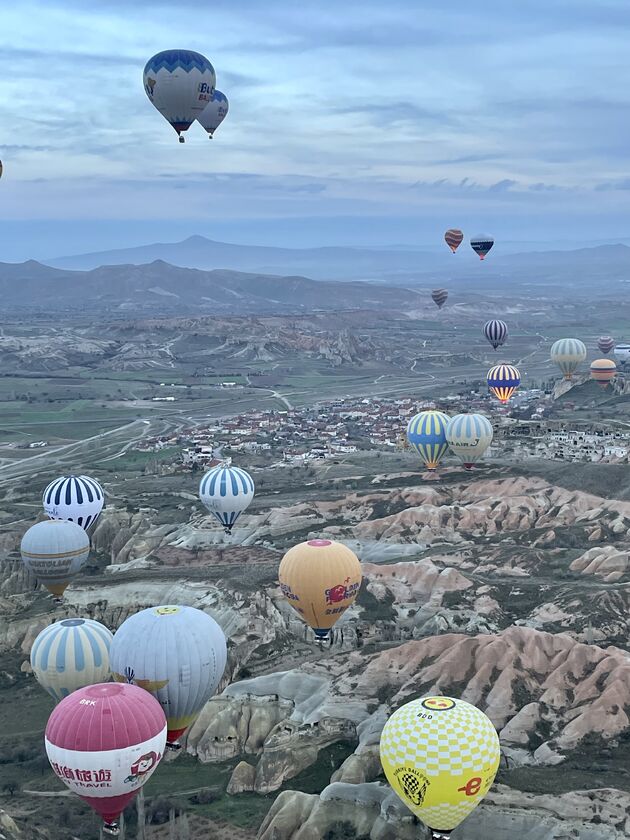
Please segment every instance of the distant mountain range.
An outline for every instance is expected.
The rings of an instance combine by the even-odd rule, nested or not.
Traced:
[[[419,284],[424,286],[448,282],[453,286],[481,283],[485,289],[499,288],[505,275],[536,285],[552,280],[564,283],[592,277],[620,281],[630,276],[630,248],[623,244],[603,245],[575,250],[528,251],[506,254],[500,242],[482,264],[465,242],[454,257],[444,248],[443,252],[414,251],[407,249],[376,249],[335,247],[300,249],[237,245],[213,241],[202,236],[193,236],[178,243],[158,243],[132,248],[65,257],[48,261],[48,265],[57,268],[75,270],[90,270],[103,266],[152,264],[157,260],[176,266],[207,271],[220,269],[264,275],[295,275],[321,280],[359,280],[383,282],[406,286]]]
[[[68,311],[116,315],[165,314],[279,314],[350,309],[403,310],[420,308],[428,304],[428,296],[418,291],[362,282],[318,281],[299,276],[278,276],[222,270],[204,271],[179,267],[158,260],[145,265],[114,265],[100,267],[90,271],[72,271],[55,268],[33,261],[17,264],[0,263],[0,308],[6,311]]]
[[[205,270],[220,269],[281,275],[294,274],[320,279],[375,279],[388,273],[417,271],[419,267],[436,267],[443,263],[443,255],[405,250],[386,250],[334,247],[300,249],[239,245],[213,241],[202,236],[192,236],[178,243],[158,243],[131,248],[64,257],[46,261],[50,265],[58,268],[87,270],[106,265],[138,265],[160,260],[178,266]]]

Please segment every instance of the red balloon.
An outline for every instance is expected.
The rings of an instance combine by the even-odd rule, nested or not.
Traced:
[[[132,684],[103,683],[76,690],[61,701],[50,715],[45,734],[46,751],[53,770],[66,786],[94,809],[104,819],[104,830],[109,834],[118,834],[117,819],[152,774],[164,753],[167,726],[165,716],[160,704],[151,694]]]

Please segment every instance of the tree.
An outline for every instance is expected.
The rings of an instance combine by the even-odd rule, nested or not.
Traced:
[[[19,786],[17,782],[12,779],[3,785],[3,790],[13,796],[16,791],[19,790]]]

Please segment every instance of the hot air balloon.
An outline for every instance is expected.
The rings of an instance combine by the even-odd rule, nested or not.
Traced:
[[[77,476],[72,475],[58,477],[46,487],[43,494],[43,505],[46,515],[55,520],[65,520],[76,523],[86,530],[96,522],[104,506],[104,493],[102,488],[96,480],[84,475]]]
[[[0,178],[2,177],[3,171],[3,165],[1,160],[0,162]]]
[[[624,367],[630,360],[630,344],[617,344],[614,351],[618,362]]]
[[[86,686],[107,681],[110,677],[109,658],[109,650],[113,635],[105,626],[94,620],[79,618],[70,618],[51,624],[38,634],[31,648],[30,661],[34,673],[41,686],[58,702],[75,690]]]
[[[409,702],[393,713],[384,726],[380,740],[380,759],[389,784],[411,812],[430,828],[434,838],[446,838],[474,809],[489,791],[497,772],[500,760],[500,743],[494,726],[485,714],[467,702],[443,696],[431,696]]]
[[[328,636],[330,630],[348,608],[353,604],[360,589],[362,578],[361,565],[356,555],[343,544],[325,539],[313,539],[294,546],[286,552],[280,564],[278,576],[282,593],[303,621],[314,630],[316,639],[323,642]]]
[[[446,429],[446,438],[451,451],[462,459],[465,469],[472,469],[472,465],[481,459],[492,442],[493,432],[491,422],[482,414],[458,414],[451,418]]]
[[[610,359],[597,359],[592,362],[590,366],[590,374],[592,379],[605,388],[610,381],[616,376],[617,371],[617,367],[614,361]]]
[[[587,351],[585,344],[580,340],[572,338],[558,339],[552,346],[550,352],[551,360],[557,364],[567,380],[571,380],[573,374],[580,363],[586,359]]]
[[[126,619],[115,634],[110,650],[110,665],[115,682],[132,683],[151,693],[160,703],[166,716],[168,726],[167,745],[170,749],[179,749],[178,739],[194,721],[204,705],[216,691],[225,669],[227,658],[226,640],[221,628],[213,618],[201,610],[187,606],[165,605],[142,610]]]
[[[614,339],[609,336],[600,336],[598,340],[597,345],[599,350],[606,355],[614,348],[615,344]]]
[[[144,87],[149,100],[177,132],[180,143],[185,142],[181,132],[185,132],[211,101],[215,92],[216,76],[212,64],[202,55],[192,50],[176,50],[162,51],[154,56],[145,65],[143,77]]]
[[[508,329],[507,325],[503,320],[493,319],[486,322],[484,326],[483,331],[485,337],[495,350],[504,344],[508,336]]]
[[[224,526],[225,532],[229,534],[241,513],[248,507],[253,498],[255,489],[253,479],[245,470],[231,466],[228,462],[212,468],[202,477],[199,487],[200,500],[210,513]]]
[[[448,229],[444,236],[446,243],[449,247],[454,254],[461,243],[462,243],[464,236],[462,231],[458,229]]]
[[[494,243],[493,237],[481,234],[471,238],[470,243],[472,248],[479,256],[482,261],[485,257],[492,248]]]
[[[208,133],[211,140],[213,138],[213,134],[228,114],[229,106],[228,99],[222,92],[215,90],[213,98],[197,118],[198,121]]]
[[[431,295],[432,299],[440,310],[448,298],[448,291],[445,289],[434,289]]]
[[[89,537],[80,526],[72,522],[61,520],[50,520],[37,523],[27,530],[21,541],[21,555],[25,566],[55,597],[55,602],[60,603],[64,592],[71,580],[80,570],[88,558],[90,547]]]
[[[429,410],[420,412],[409,421],[407,429],[407,438],[411,447],[418,453],[429,471],[435,470],[439,462],[445,453],[448,447],[446,439],[446,427],[451,417],[440,411]]]
[[[503,363],[493,367],[488,371],[487,378],[487,383],[490,390],[503,404],[507,404],[514,393],[520,385],[521,381],[520,373],[517,368],[511,365]]]
[[[135,686],[106,683],[78,689],[62,700],[50,715],[45,734],[45,746],[49,761],[57,777],[103,818],[103,832],[116,837],[119,833],[118,820],[122,812],[133,799],[140,788],[152,775],[163,755],[166,741],[166,721],[160,705],[151,695]]]

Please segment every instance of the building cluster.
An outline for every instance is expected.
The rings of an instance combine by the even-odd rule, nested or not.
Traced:
[[[464,411],[485,413],[492,418],[495,433],[494,452],[505,456],[613,462],[627,459],[630,448],[630,432],[610,424],[552,419],[552,401],[542,390],[532,389],[518,392],[508,406],[501,406],[483,391],[471,390],[443,398],[437,403],[409,397],[393,398],[350,398],[333,400],[315,405],[276,410],[254,410],[230,417],[209,421],[204,428],[189,428],[170,437],[164,436],[145,440],[139,446],[142,450],[157,452],[168,447],[181,447],[181,461],[185,468],[207,468],[220,462],[222,449],[251,454],[271,452],[290,464],[306,463],[316,459],[336,458],[362,449],[394,449],[404,447],[406,426],[410,418],[420,410],[438,408],[452,415]]]

